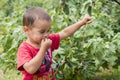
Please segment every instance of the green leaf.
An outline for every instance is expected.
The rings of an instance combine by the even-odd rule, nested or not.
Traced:
[[[88,13],[91,17],[92,13],[92,6],[89,6],[87,12],[88,10]]]

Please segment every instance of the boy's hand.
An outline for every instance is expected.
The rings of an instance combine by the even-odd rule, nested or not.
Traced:
[[[46,39],[42,39],[41,43],[41,47],[45,48],[46,50],[51,46],[52,42],[53,41],[48,38],[44,38]]]
[[[92,22],[92,19],[87,13],[83,18],[82,20],[84,24],[88,24]]]

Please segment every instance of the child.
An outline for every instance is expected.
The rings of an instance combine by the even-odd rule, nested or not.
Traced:
[[[69,26],[61,31],[62,32],[51,34],[49,33],[51,26],[51,24],[52,22],[50,17],[42,8],[38,7],[33,7],[35,8],[31,8],[26,11],[23,16],[23,21],[24,31],[27,35],[27,40],[23,41],[21,45],[19,46],[18,51],[17,58],[18,56],[18,70],[22,72],[23,74],[23,80],[56,80],[54,76],[54,71],[51,66],[52,64],[52,52],[59,47],[59,45],[60,41],[70,36],[75,32],[82,26],[88,23],[91,23],[92,21],[90,16],[89,15],[85,15],[83,19],[80,21],[70,26]]]

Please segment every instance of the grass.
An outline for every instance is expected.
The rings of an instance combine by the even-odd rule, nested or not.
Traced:
[[[101,70],[103,71],[95,74],[97,75],[93,77],[88,80],[120,80],[120,66],[118,69],[106,70]]]
[[[20,73],[16,70],[15,69],[7,70],[5,74],[4,73],[2,69],[0,69],[0,80],[22,80],[22,76],[21,73]]]
[[[112,69],[112,71],[111,72],[107,71],[96,73],[96,76],[93,77],[86,80],[120,80],[120,66],[119,69]],[[7,70],[5,74],[4,73],[1,67],[0,69],[0,80],[22,80],[22,74],[15,69]]]

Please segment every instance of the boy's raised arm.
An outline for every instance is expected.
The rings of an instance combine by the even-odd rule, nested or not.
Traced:
[[[87,14],[86,14],[82,20],[72,25],[71,25],[64,29],[60,32],[59,33],[61,41],[62,40],[70,36],[74,33],[82,26],[88,23],[91,23],[92,21],[91,17]]]

